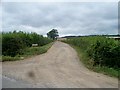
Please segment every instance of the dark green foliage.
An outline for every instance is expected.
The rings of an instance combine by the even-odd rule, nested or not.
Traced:
[[[5,55],[11,56],[15,56],[16,54],[21,52],[21,48],[22,50],[24,46],[24,44],[20,37],[16,36],[15,36],[12,34],[3,34],[2,41],[2,54]]]
[[[82,50],[91,58],[92,61],[93,59],[93,64],[94,66],[98,65],[102,67],[105,66],[113,68],[118,69],[120,68],[120,46],[119,41],[112,39],[107,38],[102,36],[98,36],[92,37],[92,36],[90,37],[86,37],[72,38],[67,40],[66,42],[79,47]],[[88,61],[89,63],[89,60]]]
[[[20,31],[19,32],[13,31],[14,32],[4,33],[3,31],[2,36],[2,55],[8,56],[12,56],[13,57],[17,55],[17,54],[21,54],[23,53],[23,49],[27,47],[29,47],[33,44],[38,44],[40,46],[46,45],[47,44],[51,42],[52,42],[52,40],[44,37],[43,36],[36,33],[27,33]]]
[[[54,40],[57,39],[58,35],[59,37],[57,29],[53,29],[47,33],[47,36],[52,39]]]
[[[16,60],[23,60],[24,59],[35,55],[43,54],[43,53],[47,52],[48,49],[53,45],[53,43],[50,43],[43,46],[39,46],[39,47],[27,47],[27,48],[23,49],[23,54],[22,55],[21,54],[17,55],[15,57],[11,57],[11,56],[4,56],[4,55],[2,55],[2,60],[0,59],[0,61],[5,62],[5,61],[16,61]],[[1,58],[1,57],[0,58]]]

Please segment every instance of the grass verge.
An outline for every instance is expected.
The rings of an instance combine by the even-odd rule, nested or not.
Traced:
[[[24,49],[22,54],[18,55],[14,56],[16,57],[6,56],[2,56],[2,62],[7,61],[11,61],[22,60],[29,57],[37,55],[42,54],[48,51],[48,49],[53,45],[53,41],[52,43],[50,43],[46,45],[38,47],[31,47]]]
[[[87,55],[85,51],[85,50],[80,49],[78,46],[73,45],[69,44],[77,51],[78,55],[78,56],[82,63],[89,69],[96,72],[101,73],[102,73],[109,76],[118,78],[119,77],[119,73],[117,72],[120,72],[120,70],[117,70],[113,68],[104,67],[98,66],[93,66],[93,62],[91,61],[94,61],[90,59]]]

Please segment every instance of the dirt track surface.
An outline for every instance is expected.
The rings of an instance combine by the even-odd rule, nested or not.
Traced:
[[[19,61],[11,62],[4,62],[2,66],[3,66],[2,71],[3,69],[3,76],[8,76],[6,77],[12,78],[30,83],[35,87],[40,88],[38,87],[47,88],[117,88],[118,86],[118,80],[115,78],[109,77],[105,75],[93,72],[84,67],[84,66],[80,61],[78,58],[77,54],[74,49],[67,44],[57,41],[56,41],[53,46],[49,49],[47,53],[40,55],[27,59]]]

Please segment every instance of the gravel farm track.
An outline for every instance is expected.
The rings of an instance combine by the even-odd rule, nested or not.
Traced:
[[[50,49],[46,53],[29,58],[28,58],[24,60],[9,62],[3,62],[2,65],[2,73],[3,87],[14,87],[18,86],[16,84],[18,83],[15,82],[21,83],[21,88],[24,87],[48,88],[118,88],[118,82],[117,78],[110,77],[105,75],[88,70],[81,62],[78,57],[76,52],[72,47],[65,43],[58,41],[56,41]],[[14,85],[9,86],[9,81],[13,82],[13,84]],[[23,82],[23,86],[22,84]],[[20,84],[19,85],[20,87]]]

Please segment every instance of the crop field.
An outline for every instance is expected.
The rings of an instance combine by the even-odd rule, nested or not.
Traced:
[[[69,44],[75,48],[78,53],[79,56],[81,61],[89,68],[93,69],[93,70],[98,72],[102,72],[106,74],[110,74],[112,76],[116,76],[116,77],[118,76],[118,72],[120,69],[120,41],[118,40],[116,40],[104,37],[105,36],[90,36],[86,37],[79,37],[69,38],[66,40],[63,41]]]

